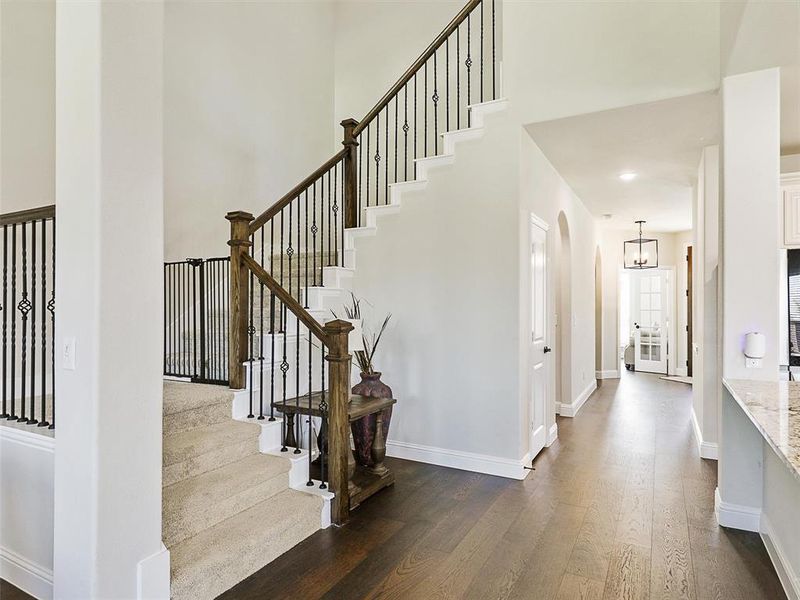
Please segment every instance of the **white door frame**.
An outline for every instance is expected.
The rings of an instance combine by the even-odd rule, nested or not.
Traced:
[[[531,260],[530,269],[530,327],[527,333],[530,359],[525,366],[527,379],[530,383],[530,395],[528,401],[528,441],[531,460],[545,447],[552,443],[554,434],[548,433],[548,424],[550,413],[550,407],[554,405],[552,394],[550,357],[543,350],[547,345],[551,334],[549,312],[549,245],[550,241],[549,224],[531,212],[528,230],[528,261],[532,258],[534,251],[535,229],[544,234],[544,243],[542,249],[544,256],[543,273],[540,277],[544,288],[541,294],[534,294],[535,272],[536,267]],[[536,392],[536,369],[543,369],[538,378],[545,390],[539,396]],[[537,330],[535,314],[538,310],[543,321]],[[537,296],[543,305],[537,307]]]
[[[667,266],[665,265],[656,268],[655,270],[667,271],[671,274],[670,281],[671,288],[668,296],[670,305],[669,312],[670,323],[667,332],[668,339],[667,362],[667,375],[676,375],[677,351],[676,341],[677,337],[676,312],[677,291],[676,272],[676,267],[672,265]],[[619,267],[618,285],[617,314],[618,323],[621,319],[621,282],[622,274],[627,273],[635,272],[635,270]],[[621,347],[621,339],[617,346]],[[627,337],[624,342],[627,344]]]

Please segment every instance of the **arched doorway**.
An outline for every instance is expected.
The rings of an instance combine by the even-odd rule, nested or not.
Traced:
[[[558,225],[559,237],[557,245],[557,253],[556,314],[556,395],[558,407],[572,404],[572,347],[571,326],[572,322],[571,297],[571,244],[569,226],[565,215],[562,211],[558,217]]]
[[[602,356],[603,338],[602,315],[603,307],[602,300],[603,296],[602,283],[602,262],[600,248],[599,245],[596,249],[595,262],[595,363],[596,377],[602,377]]]

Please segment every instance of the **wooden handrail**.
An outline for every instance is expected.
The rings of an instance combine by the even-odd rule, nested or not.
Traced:
[[[348,152],[348,148],[344,148],[327,161],[266,210],[251,222],[248,230],[251,235],[257,231],[271,219],[275,216],[295,198],[309,187],[325,173],[345,157]]]
[[[464,7],[407,70],[389,90],[367,114],[353,130],[353,136],[358,136],[366,127],[403,87],[412,79],[414,75],[427,61],[446,40],[477,6],[481,4],[482,0],[470,0]]]
[[[46,219],[55,218],[55,205],[49,205],[8,213],[0,215],[0,226],[8,225]]]
[[[324,345],[329,346],[329,339],[322,326],[305,309],[300,303],[296,300],[264,269],[248,254],[241,254],[243,264],[286,306],[288,310],[294,314]]]

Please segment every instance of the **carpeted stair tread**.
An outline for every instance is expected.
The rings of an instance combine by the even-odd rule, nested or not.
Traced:
[[[166,467],[214,451],[225,445],[232,445],[251,440],[253,445],[253,453],[258,450],[257,440],[260,434],[260,426],[256,424],[230,420],[225,422],[218,423],[170,435],[164,436],[163,447],[163,465]]]
[[[203,408],[213,404],[227,403],[229,407],[233,399],[233,393],[229,388],[222,386],[168,381],[164,381],[164,397],[163,412],[165,416],[194,409]]]
[[[164,542],[169,547],[183,540],[287,489],[289,482],[288,475],[291,465],[290,461],[284,458],[257,453],[232,463],[183,480],[164,488],[162,517]]]
[[[173,600],[202,600],[214,598],[267,564],[320,528],[320,513],[323,501],[320,497],[288,489],[226,520],[221,522],[170,548],[172,581],[171,579],[171,596]]]

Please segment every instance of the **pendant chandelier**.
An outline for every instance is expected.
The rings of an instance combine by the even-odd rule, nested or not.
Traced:
[[[650,269],[658,267],[658,240],[643,237],[642,232],[642,227],[647,221],[640,220],[635,222],[639,227],[639,237],[635,239],[624,241],[624,269]]]

